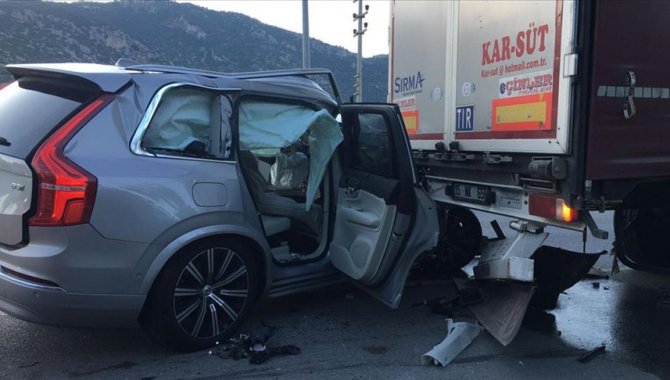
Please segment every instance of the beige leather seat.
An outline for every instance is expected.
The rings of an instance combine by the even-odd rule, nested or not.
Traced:
[[[277,194],[267,180],[258,169],[258,161],[250,151],[240,151],[239,159],[247,180],[247,184],[251,192],[259,212],[263,215],[282,216],[287,217],[293,221],[298,221],[312,233],[319,237],[321,226],[321,207],[315,203],[309,211],[305,211],[305,203],[300,203],[291,198],[285,197]]]
[[[273,236],[278,234],[289,230],[291,225],[288,217],[275,216],[265,215],[261,215],[261,221],[263,225],[265,232],[267,236]]]

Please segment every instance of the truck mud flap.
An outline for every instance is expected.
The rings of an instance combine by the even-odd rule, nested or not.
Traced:
[[[565,290],[571,287],[586,276],[591,268],[602,254],[607,253],[607,251],[603,251],[598,253],[583,253],[566,250],[560,248],[547,246],[540,246],[531,257],[534,261],[534,265],[535,281],[537,288],[531,300],[531,305],[540,309],[552,309],[556,307],[558,296]]]

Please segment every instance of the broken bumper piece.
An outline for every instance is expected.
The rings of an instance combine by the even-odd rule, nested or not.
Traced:
[[[446,338],[432,349],[421,357],[421,361],[422,365],[428,365],[432,364],[437,365],[446,366],[458,356],[464,349],[468,347],[477,336],[479,336],[483,329],[480,325],[475,322],[455,322],[451,319],[448,319],[448,334]]]

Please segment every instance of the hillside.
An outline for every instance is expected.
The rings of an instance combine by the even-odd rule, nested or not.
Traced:
[[[192,5],[169,2],[136,2],[127,0],[110,3],[69,3],[0,1],[0,65],[11,63],[62,62],[91,62],[113,64],[118,58],[125,57],[141,63],[167,64],[228,72],[297,68],[302,65],[301,35],[265,24],[238,13],[214,11]],[[344,99],[348,99],[353,90],[356,56],[344,49],[311,39],[311,62],[313,66],[333,70]],[[386,97],[387,79],[387,55],[364,59],[364,101],[384,101]],[[8,80],[11,76],[0,68],[0,81]]]

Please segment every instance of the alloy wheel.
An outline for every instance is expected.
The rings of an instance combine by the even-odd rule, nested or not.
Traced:
[[[215,247],[206,249],[194,256],[182,270],[174,289],[173,298],[173,308],[176,321],[183,332],[194,338],[206,339],[217,336],[237,320],[249,299],[250,280],[247,266],[238,253],[230,249],[222,247]]]

